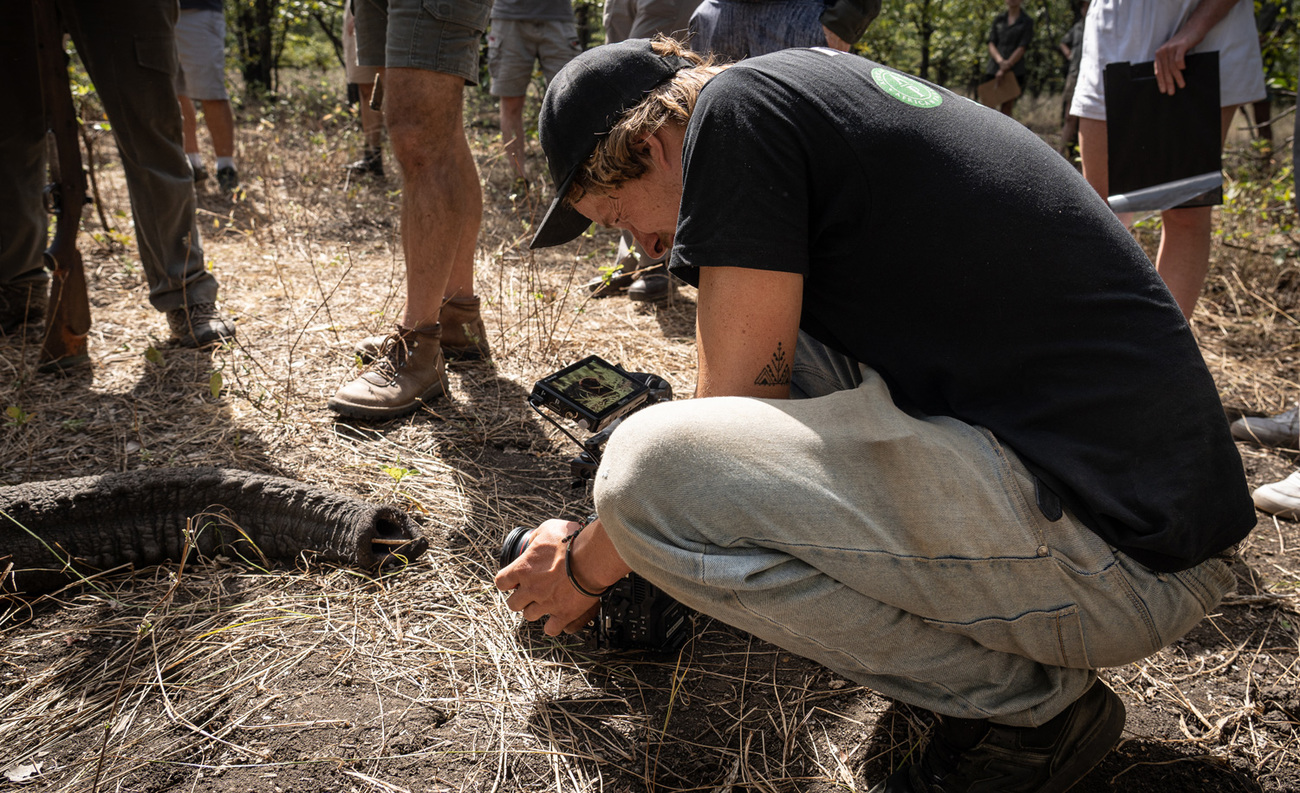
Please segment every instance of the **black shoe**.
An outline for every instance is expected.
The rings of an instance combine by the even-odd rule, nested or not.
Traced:
[[[1043,726],[1036,728],[1013,728],[984,721],[941,717],[919,762],[896,771],[885,782],[872,788],[872,793],[1062,793],[1084,777],[1118,742],[1125,720],[1125,710],[1117,695],[1099,680],[1083,696]]]
[[[173,341],[184,347],[203,347],[233,339],[236,333],[234,324],[222,316],[214,303],[201,303],[167,311],[166,316],[173,337]]]
[[[666,300],[673,291],[672,277],[667,272],[666,266],[661,265],[641,274],[628,288],[627,294],[629,299],[636,302],[660,302]]]
[[[635,253],[628,253],[610,272],[592,279],[585,284],[585,288],[591,293],[593,298],[601,298],[613,296],[628,289],[638,277],[635,273],[639,264]]]
[[[0,284],[0,335],[7,334],[16,330],[22,325],[36,323],[44,319],[48,310],[50,277],[39,269],[40,277],[24,279],[6,284]]]
[[[1276,415],[1267,417],[1244,417],[1232,422],[1230,429],[1234,439],[1270,447],[1293,449],[1300,448],[1300,406]]]
[[[226,166],[218,169],[217,174],[218,185],[223,192],[232,193],[237,189],[240,183],[237,171],[233,166]]]
[[[361,159],[343,167],[350,176],[373,176],[383,178],[385,174],[382,158],[382,153],[378,150],[371,150],[367,149]]]

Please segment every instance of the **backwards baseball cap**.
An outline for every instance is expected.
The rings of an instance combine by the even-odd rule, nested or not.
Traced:
[[[624,113],[637,105],[654,89],[667,82],[679,71],[697,65],[689,59],[675,55],[659,55],[653,50],[649,39],[634,39],[588,49],[568,63],[552,80],[544,96],[539,117],[539,137],[556,189],[556,196],[530,244],[532,249],[559,245],[575,239],[587,229],[592,221],[563,202],[579,170],[594,151],[600,137],[609,133]]]

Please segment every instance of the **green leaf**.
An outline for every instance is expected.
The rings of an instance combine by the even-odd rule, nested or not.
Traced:
[[[219,399],[223,384],[223,378],[220,371],[213,371],[210,377],[209,384],[211,396],[215,399]]]
[[[160,351],[151,345],[145,352],[144,356],[150,363],[161,366],[163,363],[163,357]]]

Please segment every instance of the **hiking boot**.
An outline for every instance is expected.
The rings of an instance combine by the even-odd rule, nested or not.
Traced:
[[[480,314],[480,297],[447,299],[440,311],[440,324],[442,328],[441,347],[447,361],[477,360],[490,357],[490,350],[486,336],[486,330]],[[363,362],[369,363],[380,357],[380,349],[388,336],[378,335],[365,338],[355,346],[354,352]]]
[[[363,157],[359,160],[344,166],[346,172],[351,176],[373,176],[381,178],[385,176],[381,149],[371,149],[367,148],[364,152]]]
[[[485,326],[481,316],[481,301],[479,297],[448,298],[440,310],[440,323],[443,328],[442,347],[447,358],[454,361],[477,360],[491,357]]]
[[[234,338],[236,331],[234,324],[222,316],[214,303],[208,302],[170,310],[165,313],[172,336],[172,340],[181,346],[195,348],[223,342]]]
[[[1256,489],[1252,494],[1252,498],[1257,508],[1267,513],[1275,515],[1281,518],[1295,520],[1300,514],[1300,470],[1281,481],[1264,485]]]
[[[661,264],[644,272],[628,287],[627,294],[629,300],[636,302],[660,302],[666,300],[673,291],[672,277],[668,274],[666,265]]]
[[[223,192],[229,193],[233,193],[239,185],[239,179],[237,170],[231,166],[226,166],[218,169],[217,174],[218,185]]]
[[[44,319],[48,310],[50,277],[42,270],[38,270],[38,277],[27,278],[6,284],[0,284],[0,335],[8,334],[16,330],[22,325],[36,323]]]
[[[1300,448],[1300,406],[1270,417],[1242,417],[1232,423],[1230,429],[1234,439],[1270,447],[1290,449]]]
[[[445,363],[440,343],[441,325],[435,325],[430,329],[420,330],[397,327],[397,331],[385,338],[375,362],[356,379],[340,388],[327,404],[330,409],[344,416],[366,419],[392,419],[411,413],[422,405],[449,393],[449,383],[445,370]]]
[[[584,286],[591,294],[593,298],[603,298],[613,296],[626,290],[637,280],[638,259],[635,253],[629,252],[610,272],[601,274],[587,282]]]
[[[1063,793],[1086,775],[1119,740],[1126,716],[1122,701],[1099,679],[1086,693],[1055,718],[1038,728],[1015,728],[979,720],[941,717],[919,761],[893,773],[886,781],[872,788],[871,793],[1035,793]]]

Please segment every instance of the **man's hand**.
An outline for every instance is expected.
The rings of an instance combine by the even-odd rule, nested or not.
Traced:
[[[1154,58],[1154,69],[1159,91],[1172,96],[1177,89],[1186,87],[1182,72],[1185,68],[1185,57],[1232,9],[1241,0],[1201,0],[1197,7],[1174,35],[1156,51]]]
[[[502,591],[512,591],[506,605],[531,622],[549,616],[543,628],[548,635],[579,632],[594,618],[599,607],[599,600],[579,593],[565,574],[565,547],[563,539],[581,527],[574,521],[550,520],[541,524],[532,534],[525,552],[496,575],[494,584]],[[609,542],[598,520],[589,526],[573,541],[572,562],[574,575],[588,591],[598,592],[630,572]]]
[[[841,51],[848,52],[851,48],[851,44],[840,37],[828,28],[823,26],[827,44],[829,48]]]

